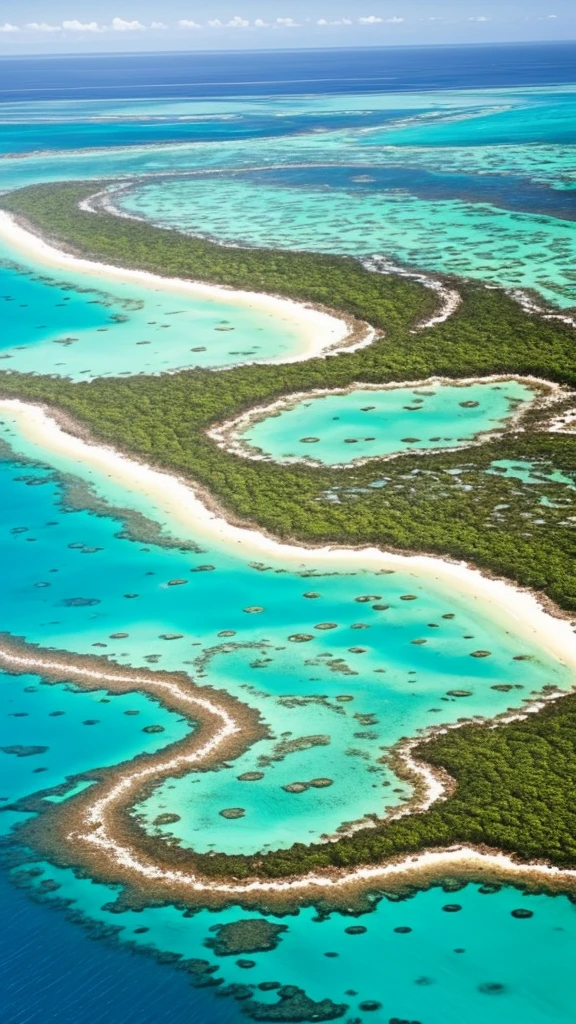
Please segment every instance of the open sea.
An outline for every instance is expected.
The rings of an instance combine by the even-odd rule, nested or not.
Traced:
[[[535,45],[0,59],[0,192],[43,181],[117,179],[110,199],[119,213],[224,242],[377,257],[421,273],[444,272],[512,290],[530,289],[558,312],[576,306],[576,43]],[[404,735],[467,715],[494,716],[550,684],[568,690],[573,683],[564,665],[465,593],[403,570],[390,574],[277,556],[258,567],[249,553],[198,528],[189,534],[145,495],[59,453],[29,434],[22,419],[6,406],[0,408],[0,548],[3,570],[0,631],[73,654],[105,654],[124,666],[183,670],[259,709],[271,732],[227,769],[162,782],[136,809],[151,830],[204,852],[254,853],[317,840],[342,825],[402,804],[411,792],[379,758]],[[5,863],[0,875],[3,912],[0,1019],[7,1024],[163,1024],[336,1019],[355,1024],[575,1024],[576,905],[566,897],[528,895],[517,889],[448,882],[397,901],[377,892],[364,914],[318,914],[308,906],[285,918],[231,907],[187,916],[177,905],[128,910],[115,902],[119,891],[45,862],[18,846],[15,830],[26,815],[8,806],[41,790],[62,801],[90,782],[72,778],[161,748],[185,735],[187,723],[140,694],[118,696],[1,673],[0,678],[0,804]],[[1,369],[57,375],[79,380],[292,359],[303,347],[300,325],[237,301],[183,295],[51,264],[2,240],[0,250]],[[252,425],[241,439],[254,451],[279,460],[308,457],[328,466],[401,451],[419,423],[414,445],[462,448],[482,432],[498,432],[533,393],[525,381],[505,385],[364,391],[314,400]],[[542,506],[573,497],[574,475],[540,473],[528,463],[490,466],[528,488],[542,488]],[[261,949],[228,954],[217,939],[245,920],[270,939]],[[291,783],[329,777],[331,786],[290,793]],[[178,960],[204,962],[194,987]],[[243,818],[221,817],[231,806],[245,809]],[[314,636],[310,644],[290,644],[292,635]],[[263,776],[253,783],[238,778],[256,770]],[[470,659],[478,648],[491,651],[491,658]],[[380,469],[371,486],[386,490]]]

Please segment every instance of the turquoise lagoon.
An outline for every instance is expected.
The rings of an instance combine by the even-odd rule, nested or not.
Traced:
[[[181,230],[227,242],[286,249],[302,248],[365,257],[381,254],[416,268],[469,277],[510,289],[534,289],[550,302],[565,308],[576,305],[576,285],[573,268],[576,255],[576,225],[571,221],[496,208],[487,202],[471,204],[459,199],[431,200],[414,197],[408,191],[366,192],[321,186],[304,188],[288,184],[286,171],[277,183],[278,171],[265,171],[256,176],[195,178],[144,183],[114,200],[121,210],[166,226],[179,226]],[[357,168],[349,178],[370,174],[369,168]]]
[[[301,396],[297,403],[279,407],[266,416],[239,430],[234,436],[248,453],[257,453],[278,461],[311,459],[326,465],[349,464],[353,461],[410,451],[459,447],[471,443],[481,435],[501,430],[515,413],[534,397],[534,391],[527,385],[515,380],[487,383],[473,383],[457,386],[444,383],[432,383],[410,388],[362,389],[361,385],[347,393]]]
[[[3,627],[40,644],[83,653],[108,654],[121,663],[186,669],[195,677],[223,687],[259,707],[278,738],[258,744],[228,770],[166,782],[138,809],[150,819],[166,810],[182,814],[170,831],[200,849],[253,850],[317,837],[319,829],[403,798],[376,762],[379,750],[403,732],[472,712],[494,714],[547,682],[568,685],[565,673],[545,658],[520,663],[510,660],[527,645],[501,631],[486,609],[470,608],[460,596],[421,586],[416,576],[360,574],[339,576],[274,561],[265,573],[220,546],[193,553],[129,540],[113,507],[100,516],[62,504],[61,478],[51,469],[6,457],[0,466],[3,495],[2,561],[7,573],[3,597]],[[397,902],[374,895],[368,914],[319,916],[311,908],[280,918],[238,908],[187,915],[173,906],[116,913],[117,891],[28,857],[13,871],[14,881],[47,903],[80,915],[90,929],[100,924],[119,930],[118,940],[144,952],[204,960],[225,994],[274,1006],[278,991],[258,988],[270,982],[299,986],[314,1001],[330,999],[348,1015],[387,1024],[393,1018],[460,1024],[463,1006],[471,1024],[520,1018],[529,1024],[569,1020],[573,997],[570,972],[576,911],[569,899],[528,896],[513,888],[437,887]],[[176,739],[185,726],[145,697],[77,693],[73,687],[45,685],[37,676],[1,677],[5,744],[49,748],[26,756],[2,753],[4,803],[38,789],[60,786],[68,777]],[[279,925],[276,949],[223,957],[206,945],[223,925],[248,919]],[[153,511],[145,499],[76,466],[105,499],[143,513]],[[2,433],[16,451],[66,472],[72,467],[25,440],[8,421]],[[303,646],[285,643],[292,630],[310,630],[322,617],[338,619],[338,628]],[[288,780],[333,775],[332,788],[289,795],[281,788]],[[315,735],[330,738],[328,744],[282,754],[277,741]],[[239,782],[236,776],[255,767],[261,755],[269,758],[260,783]],[[373,589],[390,607],[385,613],[355,599]],[[220,807],[244,805],[246,818],[229,822],[217,815]],[[236,629],[235,646],[223,647],[218,634],[223,626]],[[469,659],[470,648],[491,644],[492,659]],[[468,699],[446,698],[451,685],[470,689]],[[161,724],[166,732],[143,739],[143,725]],[[490,687],[503,681],[522,688],[504,695]],[[252,616],[242,608],[260,600],[266,611]],[[419,633],[435,638],[423,647],[408,644]],[[352,656],[348,647],[360,637],[365,654]],[[188,576],[187,586],[166,587],[169,578]],[[184,633],[180,641],[161,641],[167,631]],[[361,620],[371,629],[351,633],[349,625]],[[527,921],[511,916],[519,908],[533,912]],[[418,601],[400,603],[404,590],[417,594]],[[189,573],[201,563],[212,563],[216,570]],[[120,629],[131,634],[119,643],[109,636]],[[354,716],[377,716],[368,727]],[[344,693],[355,699],[342,705],[336,698]],[[426,624],[437,619],[442,628],[432,631]],[[348,667],[332,671],[339,656]],[[200,671],[198,656],[209,655]]]
[[[171,830],[198,848],[253,852],[331,834],[343,823],[403,802],[409,792],[380,761],[383,752],[404,735],[469,714],[494,715],[548,684],[570,686],[567,669],[500,624],[487,604],[454,593],[453,586],[430,582],[413,571],[385,573],[314,563],[314,558],[252,560],[249,550],[205,537],[199,526],[196,552],[127,540],[113,513],[114,506],[154,517],[153,505],[62,456],[55,457],[21,436],[5,414],[2,435],[18,453],[53,465],[59,473],[79,475],[109,501],[109,515],[59,510],[62,492],[50,471],[3,464],[6,526],[4,540],[5,588],[4,631],[36,643],[72,652],[107,655],[122,664],[188,670],[192,677],[222,688],[260,709],[271,733],[225,771],[195,775],[160,786],[141,809],[151,822],[162,812],[179,813],[182,820]],[[321,777],[333,779],[332,787],[293,794],[282,787]],[[222,809],[244,806],[246,817],[231,821],[219,816]],[[261,769],[265,777],[257,783],[241,782],[239,775]],[[162,520],[166,539],[179,527]],[[492,651],[490,659],[470,657],[478,649]],[[514,661],[515,655],[534,654],[531,662]],[[289,639],[302,634],[311,639],[300,644]],[[515,688],[508,693],[492,688],[505,684]],[[185,585],[169,586],[171,580],[186,580]],[[130,634],[114,641],[115,633]]]
[[[190,367],[220,368],[241,363],[290,359],[305,348],[299,324],[255,305],[251,300],[241,303],[223,293],[221,298],[205,297],[163,288],[156,282],[151,286],[130,281],[101,279],[96,271],[62,270],[19,254],[6,244],[0,244],[0,306],[3,327],[0,354],[3,370],[59,375],[85,381],[95,377],[167,372]]]
[[[227,769],[164,782],[138,807],[150,828],[199,849],[251,852],[315,840],[342,824],[402,803],[410,793],[379,760],[399,736],[470,714],[494,715],[548,685],[571,686],[567,670],[498,622],[491,608],[408,572],[389,574],[276,558],[259,562],[229,543],[186,534],[145,496],[29,442],[8,414],[0,413],[6,449],[0,464],[0,545],[3,565],[2,630],[70,653],[107,655],[121,664],[183,670],[259,708],[272,733]],[[391,257],[421,268],[469,276],[507,287],[532,287],[561,307],[575,304],[574,225],[566,195],[575,185],[572,139],[575,92],[565,88],[394,95],[192,102],[25,104],[8,112],[15,151],[52,143],[52,124],[59,122],[59,137],[98,147],[122,136],[122,117],[143,118],[142,134],[193,133],[179,118],[216,118],[218,142],[121,146],[89,152],[54,152],[2,160],[2,189],[39,181],[112,177],[139,183],[120,200],[126,212],[221,240]],[[62,913],[64,899],[73,918],[119,930],[118,940],[131,949],[205,959],[223,981],[213,992],[257,1000],[261,1017],[277,1003],[277,990],[257,987],[268,982],[299,986],[314,1000],[333,999],[346,1021],[495,1024],[570,1024],[574,1015],[573,957],[576,910],[570,900],[450,884],[396,902],[373,894],[368,914],[319,916],[311,909],[268,921],[286,928],[271,951],[223,957],[206,944],[225,923],[263,916],[237,907],[187,916],[174,906],[116,913],[118,891],[45,864],[40,875],[31,852],[13,880]],[[203,303],[35,264],[4,248],[0,254],[4,367],[83,378],[286,358],[300,341],[289,327],[233,304]],[[3,805],[54,786],[53,800],[90,782],[75,777],[169,743],[190,726],[141,695],[114,696],[2,674],[0,678],[0,748]],[[492,464],[523,485],[546,489],[572,481],[529,464]],[[457,421],[425,399],[430,435],[451,436]],[[136,511],[161,527],[162,545],[139,533],[123,509]],[[291,794],[282,787],[321,776],[333,779],[333,786]],[[100,499],[96,513],[89,497],[67,490],[72,475],[91,486]],[[333,415],[350,416],[351,437],[363,415],[339,398]],[[210,1021],[234,1018],[231,1000],[214,1001]],[[504,419],[509,409],[495,391],[485,417]],[[312,451],[330,462],[342,445],[337,436]],[[268,117],[276,118],[286,134],[257,138]],[[383,167],[406,173],[400,188],[376,176]],[[5,810],[0,821],[5,834],[25,813]],[[225,820],[218,812],[233,805],[246,808],[243,819]],[[181,815],[170,827],[153,825],[164,811]],[[259,782],[242,782],[237,776],[254,769],[264,772]],[[487,174],[502,178],[492,197],[486,194]],[[295,164],[313,165],[316,175],[296,173]],[[528,920],[511,916],[517,907],[534,911]],[[299,632],[314,638],[300,645],[288,639]],[[238,118],[255,121],[239,138]],[[491,650],[490,659],[470,658],[475,649]],[[289,438],[277,435],[279,454]]]

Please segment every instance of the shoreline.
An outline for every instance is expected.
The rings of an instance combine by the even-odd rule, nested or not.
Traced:
[[[242,905],[276,905],[285,909],[296,894],[332,899],[334,905],[353,902],[358,894],[378,882],[387,882],[391,890],[418,882],[423,887],[445,877],[446,870],[458,867],[460,877],[498,879],[558,892],[575,891],[576,868],[563,869],[543,862],[522,862],[500,850],[454,844],[393,857],[378,865],[359,865],[351,869],[330,867],[299,876],[269,878],[202,875],[196,864],[208,855],[196,855],[192,849],[170,846],[169,836],[151,836],[130,815],[135,802],[162,778],[188,774],[195,767],[201,771],[237,757],[265,734],[258,712],[220,690],[195,685],[186,674],[139,669],[128,672],[104,658],[51,651],[5,635],[0,637],[0,663],[9,674],[39,672],[48,683],[67,681],[89,690],[104,688],[119,693],[142,690],[170,709],[188,716],[193,705],[195,726],[187,736],[152,755],[144,753],[115,767],[91,770],[93,785],[58,803],[36,808],[40,815],[20,827],[26,838],[44,855],[63,865],[86,871],[109,884],[125,885],[129,901],[165,900],[168,894],[186,904],[219,908],[238,898]],[[414,750],[441,733],[475,722],[489,728],[524,718],[565,694],[558,692],[539,696],[519,712],[506,712],[491,721],[472,719],[429,729],[425,735],[400,742],[392,752],[402,770],[401,777],[410,778],[421,788],[407,805],[391,811],[377,821],[356,823],[351,833],[425,810],[437,801],[447,799],[457,786],[449,773],[413,756]],[[341,834],[327,840],[337,842]]]
[[[70,417],[50,408],[16,399],[0,399],[0,410],[13,415],[24,438],[48,452],[86,465],[129,490],[148,497],[161,514],[166,514],[176,533],[182,528],[193,535],[196,542],[218,543],[244,558],[277,560],[309,570],[311,566],[333,570],[402,571],[423,581],[459,589],[464,599],[478,601],[490,618],[497,618],[501,627],[526,638],[562,664],[576,670],[576,618],[557,607],[545,596],[484,573],[464,562],[421,553],[403,554],[374,547],[308,546],[284,542],[229,515],[204,488],[100,443]]]
[[[434,377],[413,381],[389,382],[382,384],[365,383],[356,381],[345,387],[330,389],[317,388],[306,392],[298,392],[283,396],[266,405],[255,407],[231,419],[218,423],[206,430],[206,434],[222,449],[231,454],[255,461],[268,461],[278,465],[304,464],[308,466],[325,469],[353,469],[374,461],[389,461],[405,455],[424,455],[439,454],[478,446],[514,428],[518,428],[526,414],[554,402],[563,395],[568,398],[572,393],[562,385],[531,376],[495,375],[483,377],[459,378]],[[534,397],[525,401],[518,409],[512,411],[500,429],[494,428],[474,434],[466,444],[442,447],[409,449],[363,457],[343,463],[325,463],[310,456],[289,456],[277,460],[238,435],[271,416],[280,415],[304,401],[337,395],[348,395],[357,390],[366,391],[379,391],[409,389],[433,386],[465,387],[472,384],[504,383],[508,381],[526,383],[533,387]]]
[[[25,257],[57,270],[96,276],[105,280],[139,285],[202,300],[215,301],[235,306],[242,306],[292,323],[302,339],[302,344],[298,351],[290,355],[252,361],[266,364],[299,362],[340,352],[352,352],[371,345],[378,333],[367,323],[321,307],[266,293],[238,290],[222,285],[215,285],[193,280],[164,277],[146,271],[119,267],[91,260],[56,247],[7,211],[0,210],[0,239]]]

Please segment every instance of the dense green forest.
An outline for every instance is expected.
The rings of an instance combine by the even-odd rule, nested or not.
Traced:
[[[411,328],[435,307],[436,296],[412,280],[367,272],[355,260],[310,254],[229,248],[115,216],[81,212],[78,203],[103,185],[94,182],[36,186],[3,196],[0,203],[63,245],[98,259],[184,277],[253,288],[326,304],[359,316],[387,333],[365,350],[285,365],[246,366],[215,373],[207,370],[76,383],[49,377],[0,373],[1,393],[49,402],[70,412],[96,435],[161,466],[189,476],[207,486],[228,513],[255,522],[278,535],[312,542],[335,541],[451,555],[545,592],[566,609],[576,609],[576,544],[570,518],[571,491],[556,482],[529,486],[507,476],[485,472],[493,460],[529,460],[540,472],[554,469],[573,470],[576,465],[576,437],[540,433],[535,427],[467,451],[423,456],[408,455],[351,470],[323,469],[250,462],[220,450],[205,436],[205,427],[284,393],[352,383],[420,379],[435,373],[454,378],[494,372],[532,374],[562,383],[576,384],[576,361],[573,329],[561,323],[528,315],[502,291],[458,281],[464,302],[447,322],[413,334]],[[370,489],[371,481],[387,479],[385,489]],[[460,476],[447,471],[462,468]]]
[[[447,322],[414,333],[413,326],[434,309],[435,295],[411,280],[368,272],[354,260],[327,256],[225,247],[105,213],[95,215],[79,211],[78,202],[103,187],[99,182],[36,186],[1,197],[0,204],[67,248],[102,261],[182,277],[260,290],[326,305],[369,321],[383,334],[366,350],[281,366],[245,366],[216,373],[205,370],[77,383],[54,377],[0,373],[0,393],[57,405],[89,428],[93,435],[206,486],[229,514],[255,523],[277,535],[315,543],[330,541],[452,555],[539,590],[567,610],[576,610],[576,545],[573,528],[574,490],[546,477],[553,470],[575,473],[576,438],[539,431],[538,412],[518,430],[476,448],[421,456],[407,455],[346,470],[247,461],[217,448],[204,432],[209,425],[290,392],[362,382],[420,379],[436,374],[454,378],[495,373],[531,374],[561,383],[576,385],[574,330],[560,322],[530,315],[502,291],[459,280],[463,303]],[[301,846],[260,857],[258,871],[275,876],[318,866],[376,862],[395,853],[461,841],[500,847],[530,858],[547,857],[559,864],[576,864],[576,816],[572,795],[576,779],[576,697],[568,696],[522,722],[489,729],[471,725],[428,742],[420,753],[427,761],[443,766],[459,781],[455,795],[428,811],[321,846]],[[198,857],[204,872],[244,875],[253,870],[249,857]],[[533,486],[493,470],[492,463],[502,459],[529,462],[539,476]],[[372,489],[371,483],[384,480],[387,486]]]

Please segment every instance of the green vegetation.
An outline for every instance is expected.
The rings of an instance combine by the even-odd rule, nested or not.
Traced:
[[[199,370],[170,375],[96,380],[87,384],[31,375],[0,374],[1,392],[57,405],[88,425],[93,433],[157,464],[202,482],[231,514],[253,521],[280,536],[318,542],[367,543],[455,556],[543,591],[567,609],[576,609],[576,543],[566,504],[566,489],[555,483],[533,487],[484,471],[493,459],[531,460],[539,468],[573,469],[576,464],[576,438],[526,431],[466,452],[428,456],[409,456],[346,471],[250,462],[221,451],[204,435],[205,427],[281,395],[316,387],[345,386],[353,381],[382,382],[439,374],[454,378],[494,372],[530,374],[575,385],[576,373],[573,330],[563,324],[531,317],[502,292],[459,282],[465,300],[457,313],[444,324],[412,334],[411,329],[436,304],[433,294],[409,280],[369,273],[353,260],[307,254],[228,248],[104,213],[97,216],[78,210],[78,202],[102,186],[93,182],[36,186],[3,196],[0,203],[64,245],[102,260],[180,276],[254,288],[322,303],[353,313],[386,330],[385,336],[363,351],[283,366],[248,366],[217,373]],[[370,481],[387,478],[386,489],[370,489]],[[446,470],[466,466],[459,480]],[[554,504],[542,507],[541,496],[549,497]]]
[[[447,770],[458,783],[455,793],[447,801],[435,804],[429,811],[355,833],[332,844],[299,845],[253,858],[221,855],[196,857],[199,869],[212,875],[232,875],[240,877],[255,873],[276,877],[304,873],[314,869],[379,863],[393,856],[416,852],[428,847],[443,847],[455,844],[485,845],[512,853],[525,860],[546,859],[560,866],[576,865],[576,807],[572,798],[576,781],[576,695],[568,695],[521,721],[490,729],[480,725],[468,725],[422,744],[416,753],[422,760]]]
[[[410,455],[345,471],[251,462],[219,450],[204,434],[207,426],[286,393],[322,387],[341,387],[355,381],[376,382],[424,378],[435,373],[453,378],[494,373],[530,374],[575,386],[576,364],[573,330],[560,323],[530,316],[502,292],[459,281],[464,304],[445,324],[412,334],[412,327],[433,308],[434,295],[411,281],[369,273],[350,259],[224,247],[132,221],[80,212],[77,203],[103,186],[93,183],[36,186],[3,197],[0,203],[64,245],[100,260],[161,273],[262,290],[328,305],[366,319],[387,333],[366,350],[284,366],[248,366],[217,373],[198,371],[78,383],[56,378],[0,373],[1,393],[56,405],[87,425],[93,434],[155,464],[203,483],[229,512],[285,537],[420,550],[459,557],[542,591],[567,609],[576,609],[576,544],[570,516],[573,494],[565,485],[543,481],[533,486],[488,470],[493,460],[530,461],[540,472],[558,469],[568,473],[576,467],[576,438],[539,433],[536,414],[523,431],[466,451],[422,456]],[[525,720],[493,730],[471,725],[428,742],[419,752],[427,761],[446,768],[459,782],[454,796],[429,811],[355,834],[334,844],[301,846],[257,857],[197,856],[198,866],[206,873],[241,877],[254,871],[276,877],[324,866],[375,863],[394,854],[460,842],[494,845],[528,858],[547,857],[559,864],[576,864],[576,812],[572,796],[576,778],[576,696],[568,696]],[[387,486],[373,489],[371,483],[384,480]]]

